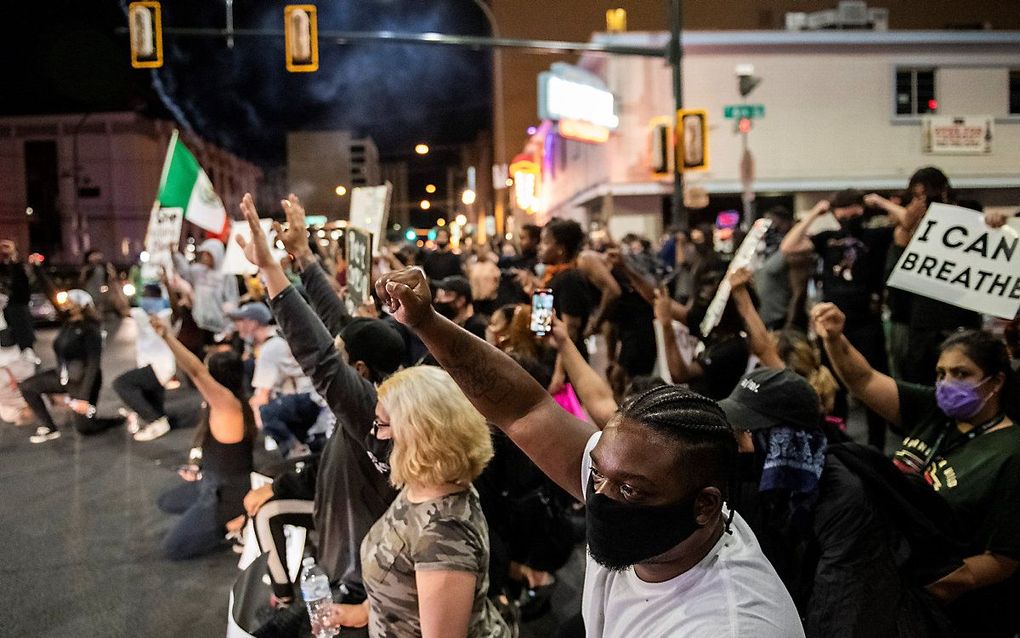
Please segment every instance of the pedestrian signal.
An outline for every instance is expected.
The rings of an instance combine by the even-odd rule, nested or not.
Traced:
[[[154,1],[139,1],[130,3],[128,10],[129,30],[131,53],[131,64],[133,68],[160,68],[163,62],[161,11],[160,2]]]
[[[707,112],[703,110],[679,110],[677,114],[675,134],[676,138],[676,154],[675,165],[678,172],[692,171],[705,171],[709,169]]]
[[[291,72],[313,72],[318,70],[317,14],[315,5],[287,5],[284,10],[286,69]]]

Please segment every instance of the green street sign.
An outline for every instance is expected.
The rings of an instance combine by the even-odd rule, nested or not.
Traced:
[[[763,118],[765,114],[765,108],[763,104],[735,104],[724,106],[724,119],[737,119],[748,118],[752,119]]]

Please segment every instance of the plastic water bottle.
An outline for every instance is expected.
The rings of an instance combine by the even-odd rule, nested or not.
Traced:
[[[336,635],[336,631],[328,626],[327,621],[329,616],[332,599],[328,577],[315,563],[314,557],[306,557],[303,561],[303,569],[300,583],[301,593],[306,605],[311,623],[312,635],[318,638],[328,638]]]

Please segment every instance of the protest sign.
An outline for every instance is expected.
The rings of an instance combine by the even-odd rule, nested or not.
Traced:
[[[373,236],[372,255],[378,254],[378,242],[385,232],[392,191],[392,184],[388,182],[380,186],[354,188],[351,195],[351,203],[349,225],[364,230]]]
[[[231,228],[221,269],[222,273],[238,275],[251,275],[257,273],[258,267],[251,263],[244,255],[243,251],[235,239],[239,235],[247,241],[251,241],[251,231],[246,220],[233,220],[231,224]],[[275,247],[276,241],[275,231],[272,230],[272,219],[260,219],[260,224],[267,237],[274,259],[279,260],[286,256],[286,251]]]
[[[701,336],[706,338],[718,324],[720,320],[730,297],[731,290],[728,278],[729,274],[741,268],[751,267],[755,255],[764,239],[765,233],[771,225],[771,220],[761,218],[756,220],[735,254],[727,270],[726,276],[720,284],[715,296],[709,306],[700,327]]]
[[[1007,319],[1015,318],[1020,306],[1020,219],[1012,219],[1001,229],[993,229],[985,224],[982,216],[971,210],[936,202],[930,207],[888,280],[888,285],[974,311]]]
[[[151,211],[145,239],[145,249],[149,254],[149,264],[160,265],[167,267],[172,267],[172,259],[171,254],[176,248],[179,242],[185,212],[180,208],[161,208],[158,202],[155,202]]]
[[[351,313],[371,298],[370,285],[371,287],[372,257],[371,250],[373,235],[361,229],[348,227],[346,231],[347,287],[347,302]]]

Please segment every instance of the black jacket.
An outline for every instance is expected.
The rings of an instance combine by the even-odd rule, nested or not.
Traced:
[[[376,388],[342,360],[332,337],[352,319],[343,304],[329,284],[328,278],[319,265],[314,264],[304,270],[301,276],[312,306],[291,285],[270,301],[282,335],[287,341],[295,358],[337,418],[336,429],[320,455],[317,472],[286,473],[273,485],[276,498],[300,498],[314,492],[314,520],[319,539],[317,562],[334,583],[340,582],[353,592],[363,592],[359,554],[361,541],[375,521],[383,515],[397,493],[386,478],[377,471],[367,455],[363,442],[371,430],[376,402]]]

